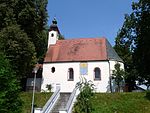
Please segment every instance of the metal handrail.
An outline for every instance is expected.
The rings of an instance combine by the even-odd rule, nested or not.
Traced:
[[[71,108],[72,110],[71,106],[73,103],[74,98],[75,100],[76,90],[77,92],[77,87],[75,87],[69,98],[69,99],[66,105],[66,112],[68,113]]]
[[[57,100],[60,94],[60,87],[58,87],[51,97],[47,102],[43,108],[42,113],[49,113],[53,106]]]

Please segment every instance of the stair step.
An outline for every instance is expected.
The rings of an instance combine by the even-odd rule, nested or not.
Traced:
[[[54,107],[50,113],[59,113],[59,110],[65,110],[66,106],[67,103],[71,94],[72,93],[60,93],[60,96],[58,100],[54,106]]]

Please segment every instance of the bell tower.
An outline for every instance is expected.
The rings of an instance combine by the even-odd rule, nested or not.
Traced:
[[[59,37],[60,33],[60,32],[57,26],[57,21],[55,17],[52,22],[52,25],[50,26],[48,38],[48,49],[50,45],[55,45]]]

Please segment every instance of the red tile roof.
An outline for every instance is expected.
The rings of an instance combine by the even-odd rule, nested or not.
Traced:
[[[108,59],[107,55],[106,38],[80,38],[80,39],[62,40],[58,40],[56,44],[54,45],[50,45],[50,46],[46,54],[46,56],[44,62],[57,62],[74,61],[85,61],[106,60]]]

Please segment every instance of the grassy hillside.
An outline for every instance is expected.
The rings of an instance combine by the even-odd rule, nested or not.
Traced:
[[[134,92],[130,93],[111,93],[113,94],[104,93],[98,94],[97,92],[93,98],[93,102],[92,100],[94,111],[93,113],[150,113],[150,100],[149,100],[146,98],[145,97],[146,93],[142,92],[144,93],[137,93]]]
[[[21,97],[24,103],[23,104],[23,112],[21,113],[31,113],[31,109],[32,97],[32,93],[24,92],[22,92],[21,95]],[[35,107],[43,107],[47,101],[50,97],[52,93],[35,93],[35,105],[34,103]]]
[[[93,100],[92,102],[94,110],[92,113],[150,113],[150,99],[149,101],[146,97],[145,99],[146,92],[138,93],[133,92],[131,93],[96,93],[94,97],[93,95]],[[35,105],[38,107],[43,107],[43,106],[49,98],[51,95],[51,93],[36,93],[35,96]],[[23,109],[23,113],[30,113],[32,97],[32,93],[22,93],[21,96],[24,102]]]

